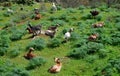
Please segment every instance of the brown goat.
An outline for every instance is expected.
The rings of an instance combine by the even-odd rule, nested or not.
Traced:
[[[41,14],[36,14],[35,16],[35,20],[37,20],[41,19]]]
[[[33,58],[34,57],[36,56],[33,54],[32,55],[32,51],[35,49],[31,48],[30,48],[28,53],[25,55],[24,56],[25,59],[29,59],[28,60]]]

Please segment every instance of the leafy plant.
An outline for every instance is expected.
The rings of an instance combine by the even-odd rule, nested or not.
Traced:
[[[16,30],[18,29],[12,31],[12,36],[11,34],[10,38],[12,41],[20,40],[24,34],[24,31],[20,30]]]
[[[46,60],[44,58],[40,57],[34,57],[36,58],[32,58],[29,62],[29,63],[27,67],[28,70],[35,69],[37,67],[39,67],[45,64],[46,62]]]
[[[9,47],[10,40],[8,34],[7,36],[7,32],[3,31],[0,33],[1,37],[0,35],[0,56],[3,56],[7,51],[7,50]]]
[[[60,39],[56,38],[54,38],[50,40],[48,44],[48,46],[53,48],[58,47],[59,47],[61,43]]]
[[[81,17],[83,20],[92,19],[92,15],[90,14],[86,14]]]
[[[10,52],[9,51],[9,56],[12,58],[17,57],[20,53],[20,49],[16,47],[17,48],[12,48]]]
[[[81,59],[85,57],[86,57],[87,53],[87,51],[84,51],[87,49],[84,47],[80,48],[75,48],[70,52],[69,53],[67,56],[70,57],[77,59]]]
[[[88,54],[92,54],[97,52],[101,49],[104,48],[104,45],[100,43],[93,42],[89,42],[87,45],[88,51],[87,52]]]
[[[100,59],[101,58],[105,58],[107,55],[107,51],[104,49],[100,49],[98,53]]]
[[[2,65],[0,63],[0,76],[30,76],[29,72],[27,70],[20,68],[16,67],[16,65],[15,65],[9,61],[4,62]]]
[[[46,44],[44,39],[41,38],[37,39],[39,38],[35,39],[32,41],[27,45],[27,49],[30,49],[28,48],[33,47],[35,49],[40,50],[40,51],[46,47]]]

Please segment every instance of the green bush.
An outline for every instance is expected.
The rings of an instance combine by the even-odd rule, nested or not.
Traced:
[[[98,8],[102,11],[106,11],[108,9],[107,5],[103,5]]]
[[[4,30],[0,32],[0,56],[2,56],[6,53],[8,48],[9,48],[10,42],[9,35],[8,37],[6,30],[5,32]]]
[[[0,63],[0,76],[30,76],[29,72],[27,70],[20,68],[16,67],[16,65],[15,65],[9,61],[4,62],[2,65]]]
[[[104,45],[100,43],[93,42],[89,42],[87,45],[88,51],[87,52],[88,54],[92,54],[97,52],[101,49],[104,48]]]
[[[79,39],[81,40],[77,41],[76,42],[74,45],[75,48],[78,48],[82,46],[82,45],[86,45],[88,41],[85,39]]]
[[[40,51],[46,47],[46,44],[44,39],[40,38],[38,39],[38,38],[33,40],[27,45],[27,49],[30,49],[28,48],[33,47],[35,49],[40,50]]]
[[[10,52],[9,51],[9,56],[12,58],[17,57],[20,53],[20,49],[16,47],[17,48],[12,48]]]
[[[97,58],[97,56],[93,55],[95,56],[89,56],[85,58],[86,62],[90,63],[94,63],[94,62]]]
[[[74,40],[72,41],[77,40],[81,37],[77,34],[78,33],[73,32],[71,34],[70,40]]]
[[[70,30],[68,28],[64,28],[62,31],[62,34],[64,34],[68,31]]]
[[[116,23],[120,22],[120,17],[116,17],[115,20]]]
[[[55,38],[51,39],[48,43],[48,46],[52,48],[59,47],[61,43],[61,40],[57,38]]]
[[[120,30],[120,22],[118,22],[117,24],[116,22],[116,27],[118,30],[119,32]]]
[[[67,56],[70,57],[77,59],[81,59],[85,57],[86,57],[87,53],[87,51],[84,51],[87,49],[84,47],[80,47],[82,48],[75,48],[71,51],[69,53]]]
[[[67,13],[76,13],[76,10],[72,8],[67,8]]]
[[[26,69],[28,70],[35,69],[37,67],[39,67],[45,64],[46,63],[46,59],[45,59],[41,57],[37,57],[33,58],[30,60],[28,65]]]
[[[101,71],[97,74],[96,75],[96,76],[100,75],[100,76],[104,75],[105,76],[112,76],[113,74],[117,74],[118,73],[119,75],[120,71],[120,57],[118,55],[118,57],[110,59],[108,61],[106,65],[106,66],[103,67]]]
[[[81,17],[83,20],[92,19],[93,18],[91,14],[86,14]]]
[[[78,7],[78,10],[82,10],[86,8],[84,5],[82,5]]]
[[[39,23],[43,26],[47,26],[51,25],[51,22],[47,21],[42,21]]]
[[[62,6],[58,5],[57,8],[57,10],[62,10]]]
[[[115,33],[111,35],[112,43],[112,45],[119,45],[120,43],[120,33],[119,32],[115,32]]]
[[[100,59],[101,58],[105,58],[107,55],[107,51],[104,49],[100,49],[98,53]]]
[[[55,16],[50,16],[48,19],[48,20],[53,21],[59,19]]]
[[[59,19],[65,21],[65,22],[69,22],[69,19],[67,14],[65,13],[66,14],[61,14],[63,15],[59,16]]]
[[[4,15],[2,16],[6,17],[10,17],[11,14],[7,12],[6,12],[2,14]]]
[[[98,20],[96,21],[101,21],[102,20],[102,16],[100,15],[99,15],[94,18]]]
[[[52,24],[52,25],[59,24],[60,26],[64,26],[65,25],[65,21],[61,20],[54,20]]]
[[[20,40],[24,34],[24,31],[20,30],[15,29],[17,30],[12,31],[12,33],[10,37],[11,40],[13,41]]]

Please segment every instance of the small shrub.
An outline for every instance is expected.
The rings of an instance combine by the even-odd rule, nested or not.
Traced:
[[[118,37],[114,38],[112,38],[112,45],[120,45],[120,38]]]
[[[76,33],[72,32],[71,35],[70,40],[74,40],[72,41],[77,40],[81,37]]]
[[[28,44],[27,49],[30,49],[28,48],[33,47],[35,49],[40,50],[40,51],[46,47],[46,44],[44,39],[40,38],[38,39],[36,39],[32,41]]]
[[[76,10],[72,8],[67,8],[67,12],[70,13],[76,13]]]
[[[102,17],[103,16],[99,15],[95,17],[97,20],[97,21],[101,21]]]
[[[46,62],[46,60],[44,58],[40,57],[36,57],[32,59],[29,61],[28,67],[27,65],[27,70],[36,69],[34,68],[39,67],[45,64]]]
[[[59,24],[60,26],[64,26],[65,25],[65,21],[61,20],[54,20],[52,24],[52,25]]]
[[[70,30],[68,28],[64,28],[62,31],[62,34],[64,34],[68,31]]]
[[[44,26],[48,26],[51,25],[51,22],[47,21],[41,21],[40,24]]]
[[[20,53],[20,49],[18,48],[14,48],[9,52],[9,56],[12,58],[17,57]]]
[[[100,49],[98,53],[100,59],[101,58],[105,58],[107,55],[107,51],[104,49]]]
[[[98,8],[102,11],[106,11],[106,9],[108,9],[107,5],[103,5]]]
[[[10,42],[10,40],[6,33],[8,32],[2,31],[0,34],[1,35],[0,38],[0,56],[2,56],[6,53],[8,48],[9,48]]]
[[[92,15],[90,14],[86,14],[81,17],[83,20],[92,19]]]
[[[58,47],[60,46],[61,42],[61,40],[57,38],[54,38],[50,40],[48,44],[48,46],[53,48]]]
[[[97,52],[101,49],[104,48],[104,45],[100,43],[93,42],[89,42],[87,45],[88,50],[87,53],[89,54],[93,54]]]
[[[4,15],[2,16],[6,17],[10,17],[10,13],[6,12],[2,14]]]
[[[12,36],[11,34],[10,38],[12,41],[20,40],[24,34],[23,31],[19,30],[14,30],[12,33]]]
[[[76,48],[78,48],[82,46],[82,45],[86,45],[87,44],[87,40],[86,39],[82,39],[78,41],[74,44],[75,49]]]
[[[57,8],[57,10],[62,10],[62,6],[58,5]]]
[[[65,21],[65,22],[69,22],[69,18],[68,18],[67,14],[61,14],[63,15],[59,16],[59,19]]]
[[[84,5],[82,5],[78,7],[78,10],[82,10],[86,8]]]
[[[52,21],[59,19],[55,16],[50,16],[48,19],[51,21]]]
[[[119,32],[120,30],[120,22],[118,22],[117,24],[116,22],[116,27],[118,30]]]
[[[115,18],[115,22],[117,23],[120,22],[120,17],[116,17],[118,18]]]
[[[115,32],[115,33],[111,35],[112,43],[112,45],[119,45],[120,43],[120,33],[119,32]]]
[[[83,48],[77,48],[73,49],[70,53],[69,51],[68,57],[71,57],[77,59],[81,59],[85,57],[86,57],[87,53],[88,52],[84,50],[86,50],[86,48],[81,47]]]
[[[112,44],[112,38],[109,36],[105,36],[101,35],[100,42],[102,42],[104,44]]]
[[[16,67],[16,65],[15,65],[9,61],[7,61],[1,65],[0,66],[0,76],[30,76],[29,72],[27,70]]]
[[[85,58],[86,62],[90,63],[94,63],[94,62],[97,58],[97,56],[89,56]]]

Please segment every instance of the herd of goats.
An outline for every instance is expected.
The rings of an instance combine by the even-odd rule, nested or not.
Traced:
[[[52,26],[48,27],[48,29],[43,31],[42,29],[42,25],[39,25],[33,26],[29,23],[28,22],[28,27],[25,29],[28,30],[31,35],[32,33],[32,37],[34,40],[35,36],[36,36],[40,34],[43,34],[49,36],[50,38],[54,38],[55,35],[58,30],[59,24],[54,25],[56,26]],[[62,65],[61,58],[54,58],[54,61],[56,64],[49,68],[51,69],[47,70],[51,73],[55,73],[60,72]],[[29,60],[35,57],[36,56],[32,53],[34,50],[34,48],[30,47],[28,52],[25,56],[24,54],[24,58]],[[75,31],[74,30],[74,28],[69,28],[69,30],[64,34],[64,38],[63,42],[67,42],[70,38],[71,36],[71,32]],[[92,25],[95,29],[96,28],[103,27],[104,26],[104,22],[99,22]],[[35,15],[34,19],[37,20],[41,18],[41,14],[40,16],[38,9],[34,9],[35,11]],[[91,40],[95,40],[99,37],[98,34],[93,34],[91,35],[90,35],[88,39]],[[99,12],[95,10],[91,10],[93,11],[90,11],[91,15],[94,17],[99,14]],[[55,3],[53,3],[53,7],[56,12],[57,9],[55,5]],[[7,11],[14,12],[10,10],[9,10]],[[22,7],[21,10],[23,10]]]
[[[30,31],[28,32],[33,34],[33,38],[34,37],[40,34],[44,34],[51,37],[52,38],[53,38],[56,32],[59,25],[60,24],[56,24],[56,26],[52,26],[48,27],[48,29],[43,32],[41,29],[43,27],[39,25],[36,26],[32,26],[31,24],[28,24],[27,30]],[[48,71],[51,73],[55,73],[60,72],[62,65],[61,58],[54,58],[54,60],[56,64],[51,67]],[[35,56],[32,52],[34,49],[32,47],[28,50],[30,51],[24,56],[24,58],[29,59],[31,59],[35,57]],[[65,41],[64,39],[65,42],[69,40],[71,36],[71,32],[75,30],[72,28],[70,28],[69,31],[67,31],[64,35],[64,37]],[[103,27],[104,26],[104,22],[99,22],[92,25],[95,29],[96,28]],[[91,35],[90,35],[88,39],[91,40],[96,40],[98,38],[98,34],[93,34]]]

